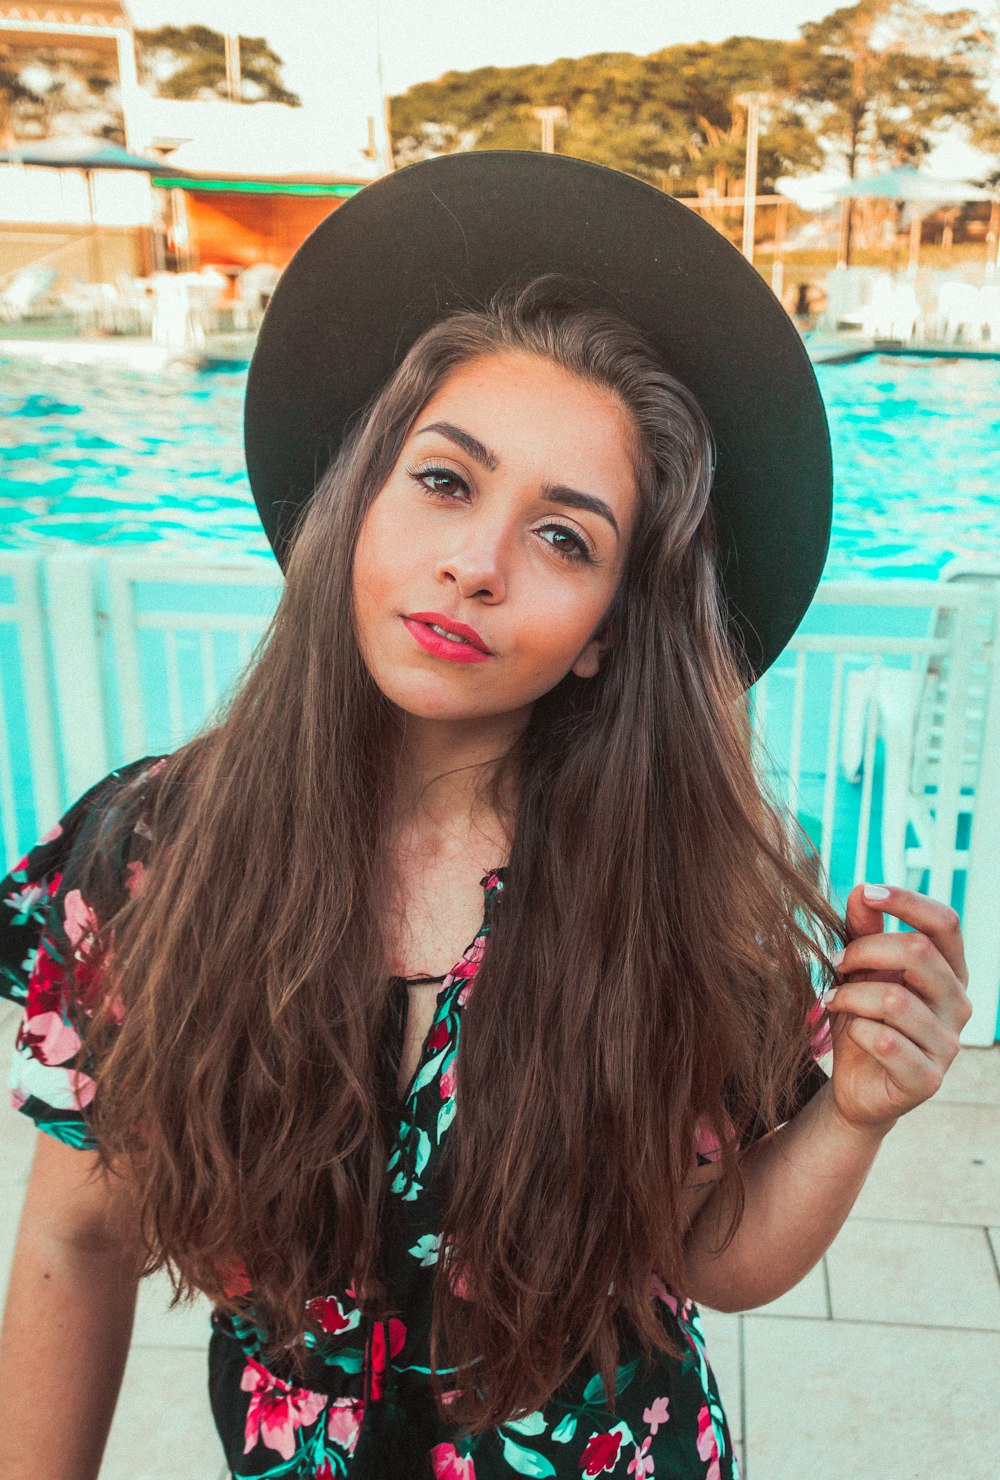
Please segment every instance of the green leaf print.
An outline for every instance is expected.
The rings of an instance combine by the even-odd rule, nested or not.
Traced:
[[[328,1355],[324,1352],[323,1359],[326,1366],[336,1366],[348,1373],[356,1374],[361,1371],[363,1360],[363,1354],[360,1349],[348,1349],[332,1352]]]
[[[420,1237],[415,1245],[409,1248],[408,1252],[415,1258],[419,1260],[421,1267],[429,1267],[435,1265],[438,1261],[440,1246],[440,1235],[427,1234]]]
[[[584,1401],[588,1406],[607,1403],[607,1396],[602,1379],[599,1374],[589,1381],[584,1391]],[[639,1358],[618,1367],[616,1371],[616,1392],[619,1394],[625,1390],[634,1376],[639,1364]]]
[[[448,1049],[443,1049],[429,1060],[421,1069],[415,1079],[411,1091],[411,1096],[417,1092],[433,1080]]]
[[[419,1128],[417,1134],[417,1147],[415,1159],[415,1172],[418,1176],[425,1168],[430,1157],[431,1147],[430,1139],[425,1129]]]
[[[566,1414],[552,1432],[551,1437],[555,1442],[566,1443],[571,1441],[576,1431],[578,1419],[572,1414]]]
[[[546,1480],[546,1477],[556,1477],[556,1472],[550,1461],[543,1456],[519,1445],[513,1440],[501,1433],[504,1457],[510,1468],[518,1474],[534,1477],[538,1480]]]
[[[539,1410],[525,1415],[519,1419],[512,1419],[506,1422],[503,1427],[523,1436],[535,1436],[545,1431],[546,1423],[544,1416]]]
[[[454,1118],[456,1102],[453,1097],[444,1101],[438,1114],[437,1127],[437,1139],[439,1143]]]

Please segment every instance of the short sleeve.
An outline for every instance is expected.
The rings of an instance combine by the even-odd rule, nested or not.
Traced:
[[[794,1118],[828,1082],[828,1074],[820,1061],[831,1051],[832,1042],[822,1004],[818,999],[809,1013],[809,1028],[811,1036],[810,1053],[793,1088],[779,1106],[778,1123],[782,1124]],[[720,1147],[717,1138],[706,1122],[700,1120],[696,1132],[694,1166],[702,1166],[719,1159]],[[771,1126],[758,1114],[740,1139],[740,1150],[744,1150],[769,1133]]]
[[[109,773],[81,796],[14,866],[0,884],[0,994],[22,1008],[11,1064],[10,1089],[12,1105],[33,1120],[39,1129],[67,1144],[84,1150],[97,1148],[87,1115],[95,1090],[94,1076],[77,1065],[84,1008],[79,997],[88,984],[88,944],[90,931],[101,922],[81,888],[81,869],[110,806],[126,787],[153,775],[163,757],[146,757]],[[131,892],[136,864],[123,858],[120,873],[121,888]]]

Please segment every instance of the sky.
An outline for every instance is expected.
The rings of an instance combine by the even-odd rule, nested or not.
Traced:
[[[739,34],[792,39],[804,21],[819,19],[850,0],[615,0],[491,0],[289,0],[124,0],[137,28],[198,22],[219,29],[265,36],[285,62],[283,76],[322,129],[324,117],[377,114],[380,107],[376,58],[380,49],[385,93],[400,93],[414,82],[436,78],[448,70],[551,60],[613,49],[644,54],[679,42],[718,41]],[[962,153],[946,149],[934,162],[939,172],[961,173]],[[981,8],[989,16],[1000,0],[985,0]]]
[[[378,16],[386,91],[393,93],[452,69],[546,61],[598,51],[621,50],[643,54],[680,41],[720,40],[737,33],[792,38],[801,23],[835,10],[838,0],[620,0],[613,5],[604,0],[494,0],[377,0],[189,0],[124,0],[137,27],[197,22],[250,34],[264,34],[286,62],[285,81],[302,95],[303,103],[320,105],[361,71],[374,73],[376,22]]]

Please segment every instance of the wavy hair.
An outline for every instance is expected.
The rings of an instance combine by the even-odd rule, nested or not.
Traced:
[[[631,325],[550,275],[443,317],[413,345],[324,474],[293,533],[283,593],[267,632],[230,696],[195,738],[168,757],[141,803],[153,841],[143,891],[116,907],[103,924],[108,1008],[93,1016],[84,1049],[101,1063],[93,1116],[105,1165],[127,1169],[139,1202],[148,1273],[166,1266],[179,1299],[204,1291],[222,1310],[246,1314],[250,1297],[232,1293],[234,1259],[242,1263],[271,1352],[301,1363],[310,1297],[353,1282],[364,1310],[384,1319],[391,1308],[376,1248],[399,1109],[384,1045],[392,1000],[385,903],[394,887],[389,840],[401,717],[376,686],[359,652],[351,601],[352,560],[361,524],[422,408],[453,370],[475,358],[509,350],[541,356],[617,396],[632,425],[640,507],[611,618],[616,639],[594,679],[565,678],[535,704],[524,734],[484,780],[499,810],[512,795],[512,850],[476,987],[464,1012],[456,1091],[460,1109],[443,1149],[448,1188],[441,1235],[476,1298],[460,1300],[445,1278],[434,1282],[431,1367],[474,1368],[475,1381],[441,1412],[475,1433],[542,1404],[584,1358],[594,1363],[613,1402],[619,1319],[628,1321],[647,1352],[676,1349],[650,1298],[652,1276],[685,1293],[683,1193],[698,1131],[710,1127],[721,1148],[721,1171],[741,1196],[739,1148],[786,1118],[809,1061],[816,997],[812,969],[844,934],[805,832],[767,786],[754,750],[741,653],[732,641],[717,573],[710,431],[698,405]],[[134,826],[136,808],[125,797],[94,861],[95,889],[111,896],[112,832]]]

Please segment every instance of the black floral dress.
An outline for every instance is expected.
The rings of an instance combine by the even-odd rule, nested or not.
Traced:
[[[431,1288],[442,1253],[438,1231],[443,1191],[434,1181],[444,1142],[456,1113],[455,1068],[462,1018],[504,886],[502,869],[483,877],[484,909],[481,927],[459,961],[440,983],[434,1016],[401,1108],[398,1136],[389,1161],[390,1209],[382,1240],[388,1283],[398,1317],[374,1322],[359,1311],[352,1287],[318,1293],[310,1305],[325,1336],[311,1339],[306,1378],[293,1383],[269,1368],[262,1354],[266,1334],[251,1322],[213,1311],[209,1355],[209,1399],[233,1476],[418,1480],[492,1480],[496,1477],[618,1477],[622,1480],[739,1480],[733,1445],[694,1306],[653,1279],[650,1297],[684,1355],[644,1364],[638,1351],[623,1343],[616,1412],[609,1410],[599,1375],[582,1369],[538,1411],[525,1414],[471,1440],[439,1417],[428,1386]],[[12,1103],[46,1133],[71,1146],[92,1150],[96,1143],[87,1121],[95,1078],[71,1067],[80,1045],[81,983],[87,980],[87,960],[80,943],[95,916],[75,881],[78,862],[118,788],[151,779],[163,758],[150,756],[111,773],[76,802],[0,883],[0,993],[25,1008],[15,1047],[11,1085]],[[116,861],[116,876],[130,894],[140,887],[149,832],[140,821],[127,856]],[[406,983],[399,978],[398,1042],[394,1045],[397,1064],[405,1013]],[[821,1073],[805,1089],[806,1096],[825,1081]]]

